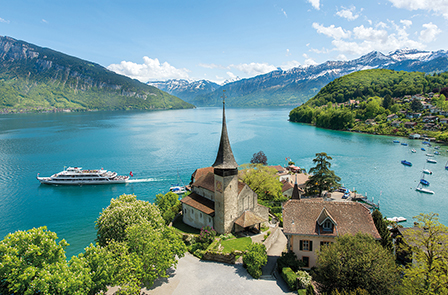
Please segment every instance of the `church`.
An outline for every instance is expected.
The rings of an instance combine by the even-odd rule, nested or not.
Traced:
[[[197,229],[207,226],[213,227],[220,234],[224,234],[246,230],[250,230],[254,228],[259,230],[261,224],[268,221],[269,208],[258,204],[258,195],[238,178],[238,165],[235,161],[228,136],[225,115],[225,101],[223,101],[223,115],[222,128],[220,142],[216,159],[212,167],[202,168],[196,170],[193,174],[190,194],[182,199],[182,208],[183,222]]]

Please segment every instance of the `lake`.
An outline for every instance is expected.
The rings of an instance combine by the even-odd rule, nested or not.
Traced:
[[[195,109],[143,112],[96,112],[0,115],[0,238],[11,232],[46,226],[68,242],[67,257],[78,254],[96,238],[95,222],[103,208],[108,206],[111,198],[116,198],[122,194],[135,194],[138,199],[153,202],[156,194],[168,192],[169,186],[180,182],[189,183],[191,174],[198,168],[211,166],[215,159],[220,139],[222,108],[199,108]],[[333,158],[331,169],[342,178],[341,183],[350,189],[374,198],[376,204],[379,199],[381,212],[387,217],[404,216],[409,220],[403,225],[412,226],[412,217],[420,213],[436,212],[441,214],[440,221],[448,226],[448,171],[443,168],[448,158],[447,146],[440,147],[440,155],[435,157],[437,164],[426,163],[426,152],[419,150],[424,146],[420,140],[398,139],[407,142],[409,146],[394,144],[391,137],[327,130],[303,124],[287,122],[290,108],[231,108],[226,110],[228,132],[234,155],[238,164],[248,163],[253,154],[261,150],[267,155],[269,165],[286,165],[285,158],[290,158],[299,166],[308,169],[313,166],[313,159],[316,153],[325,152]],[[88,186],[55,186],[41,185],[36,179],[36,175],[48,176],[63,170],[65,166],[75,166],[90,169],[104,168],[127,176],[132,170],[134,182],[125,184]],[[426,176],[435,195],[426,195],[415,191],[423,168],[431,169],[434,174]],[[413,163],[412,167],[403,166],[400,161],[405,159]],[[413,147],[418,153],[410,153]]]

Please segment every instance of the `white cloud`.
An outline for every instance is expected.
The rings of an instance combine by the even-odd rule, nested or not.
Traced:
[[[434,40],[435,40],[436,35],[437,35],[442,32],[437,26],[431,22],[430,23],[421,25],[425,28],[425,29],[420,32],[420,34],[419,39],[423,42],[428,43]]]
[[[42,22],[48,24],[48,21],[44,19],[42,19]]]
[[[229,68],[234,68],[247,74],[251,76],[254,75],[258,75],[267,73],[272,71],[277,70],[277,67],[266,63],[255,63],[251,62],[253,63],[247,64],[230,65]]]
[[[410,27],[412,25],[412,21],[410,20],[400,20],[400,24],[401,22],[404,26],[406,28]]]
[[[340,54],[337,56],[337,60],[348,60],[348,59],[344,54]]]
[[[380,21],[380,22],[375,25],[375,27],[380,28],[384,28],[382,29],[387,28],[388,28],[387,24],[383,22]],[[371,20],[370,22],[369,22],[371,26],[372,24]]]
[[[352,21],[358,18],[359,16],[359,14],[354,14],[354,12],[356,8],[354,6],[350,8],[341,7],[342,9],[336,12],[336,15],[341,16],[339,17],[345,18],[350,21]]]
[[[404,8],[410,10],[418,10],[420,9],[429,11],[433,11],[438,14],[443,14],[444,18],[448,19],[448,1],[444,0],[389,0],[395,7],[400,8]]]
[[[320,0],[307,0],[315,9],[320,10]]]
[[[168,62],[160,63],[157,58],[153,59],[146,56],[143,57],[144,62],[143,64],[139,64],[131,62],[123,61],[119,64],[112,64],[107,67],[110,70],[115,72],[143,82],[146,82],[152,80],[183,79],[187,79],[189,78],[188,74],[189,70],[185,69],[178,69],[172,66]]]
[[[238,79],[238,76],[236,75],[231,72],[227,72],[225,73],[229,76],[230,80],[234,80]]]
[[[383,43],[386,41],[388,36],[387,31],[383,30],[377,30],[371,27],[364,27],[364,25],[360,25],[362,26],[356,27],[353,30],[353,34],[355,38],[363,40],[374,41]]]
[[[284,14],[286,18],[288,17],[286,11],[285,13],[284,9],[281,9],[282,13]]]
[[[5,23],[9,24],[11,22],[8,20],[6,20],[2,18],[0,18],[0,23]]]
[[[287,63],[281,65],[281,67],[283,70],[287,70],[298,67],[301,65],[300,62],[293,60],[292,61],[288,61]]]
[[[317,32],[325,35],[332,38],[337,39],[349,38],[351,34],[350,31],[345,30],[340,27],[336,27],[333,25],[326,27],[317,23],[312,23],[312,27],[317,30]]]
[[[290,56],[291,54],[289,49],[286,49],[286,56]]]
[[[221,65],[217,65],[212,63],[213,64],[206,64],[200,63],[199,66],[204,68],[211,69],[225,69],[225,67]]]

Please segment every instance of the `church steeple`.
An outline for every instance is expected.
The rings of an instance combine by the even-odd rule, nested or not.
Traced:
[[[225,92],[222,97],[223,99],[223,114],[222,129],[220,143],[218,153],[215,162],[212,166],[216,169],[223,170],[234,170],[238,168],[238,165],[235,160],[234,157],[229,140],[227,131],[225,113]]]

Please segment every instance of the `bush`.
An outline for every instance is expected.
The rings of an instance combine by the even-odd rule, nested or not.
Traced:
[[[280,256],[277,261],[278,269],[278,270],[281,274],[283,267],[287,267],[291,268],[294,272],[297,272],[303,265],[303,263],[297,259],[297,257],[295,253],[291,251],[287,251],[289,252],[283,252],[281,258]]]
[[[246,267],[248,272],[253,278],[257,279],[261,276],[262,272],[261,268],[267,263],[267,256],[265,244],[255,243],[250,245],[249,244],[247,251],[243,255],[243,262]]]
[[[290,290],[297,290],[297,274],[289,267],[283,267],[281,275],[282,277],[288,286]]]
[[[299,289],[303,289],[308,288],[309,285],[311,285],[311,282],[312,278],[308,272],[304,271],[299,271],[295,274],[297,274],[298,282],[298,287]]]
[[[208,244],[207,246],[212,243],[217,234],[215,230],[211,227],[209,226],[207,226],[202,228],[199,236],[198,239],[200,243],[204,243]]]

